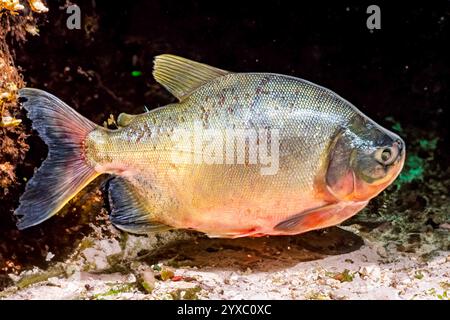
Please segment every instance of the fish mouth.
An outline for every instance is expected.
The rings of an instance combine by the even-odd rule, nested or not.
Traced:
[[[392,168],[396,171],[396,174],[392,176],[393,180],[400,174],[401,170],[402,171],[406,156],[406,151],[405,144],[402,139],[398,139],[393,143],[393,147],[394,147],[398,150],[398,154],[393,164],[392,165],[397,168]]]
[[[397,157],[395,161],[395,163],[397,163],[402,160],[404,160],[405,153],[405,144],[401,139],[397,139],[393,144],[393,149],[394,147],[397,151]]]

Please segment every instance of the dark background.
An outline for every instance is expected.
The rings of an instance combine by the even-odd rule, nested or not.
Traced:
[[[24,70],[30,86],[45,87],[78,108],[81,113],[99,122],[112,113],[116,115],[122,111],[143,112],[143,105],[152,108],[169,103],[171,97],[156,84],[151,75],[153,56],[163,53],[172,53],[233,71],[263,71],[287,74],[303,78],[332,89],[351,102],[376,121],[388,127],[393,124],[384,119],[391,116],[404,127],[433,130],[440,136],[439,149],[448,150],[448,130],[446,124],[449,117],[450,41],[450,1],[423,2],[419,5],[406,2],[377,3],[381,9],[381,30],[369,31],[366,26],[367,7],[377,1],[348,2],[344,1],[239,1],[134,1],[124,2],[96,1],[76,1],[81,8],[83,28],[79,32],[65,29],[66,12],[52,5],[47,24],[41,28],[41,36],[30,40],[16,58]],[[78,67],[96,74],[91,81],[76,71]],[[143,72],[142,77],[131,77],[133,69]],[[71,70],[65,72],[67,65]]]
[[[23,45],[13,44],[16,62],[21,67],[27,85],[47,90],[61,98],[83,115],[100,124],[112,114],[116,116],[121,112],[142,113],[146,105],[150,110],[175,100],[151,78],[152,58],[158,54],[171,53],[233,71],[272,72],[297,76],[331,89],[352,103],[378,123],[399,133],[406,140],[408,157],[413,153],[428,164],[423,179],[402,187],[403,193],[388,207],[398,216],[410,211],[412,221],[434,202],[429,197],[446,199],[449,191],[448,164],[450,159],[448,122],[450,110],[449,80],[450,76],[450,5],[449,1],[422,2],[418,4],[393,2],[303,1],[163,1],[73,1],[81,7],[82,30],[67,30],[66,23],[65,1],[51,1],[50,12],[43,16],[39,37],[32,37]],[[20,232],[16,230],[12,213],[25,184],[7,200],[3,199],[0,221],[0,260],[11,259],[18,267],[33,264],[46,267],[45,256],[48,250],[56,254],[56,261],[70,253],[82,237],[92,231],[88,223],[103,224],[107,219],[102,200],[83,212],[75,202],[70,205],[75,213],[57,216],[36,227]],[[28,179],[46,156],[46,147],[36,134],[29,138],[30,149],[24,163],[18,168],[20,176]],[[377,4],[381,9],[381,30],[369,31],[366,26],[367,6]],[[419,148],[422,139],[428,140],[437,139],[437,145],[430,154]],[[368,210],[377,213],[385,198],[381,195]],[[424,225],[438,226],[431,215],[420,218]],[[133,71],[140,71],[142,75],[133,77]]]

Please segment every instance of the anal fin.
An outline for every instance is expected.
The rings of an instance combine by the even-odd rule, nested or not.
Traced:
[[[130,183],[123,178],[116,177],[110,180],[108,192],[109,202],[111,211],[110,216],[111,222],[117,227],[127,232],[138,234],[144,234],[172,229],[172,227],[165,225],[154,220],[151,213],[147,208],[145,202]]]

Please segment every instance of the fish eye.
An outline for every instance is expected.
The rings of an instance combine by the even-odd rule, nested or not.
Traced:
[[[380,164],[384,165],[388,165],[392,164],[395,160],[397,156],[397,155],[392,148],[388,147],[378,149],[375,153],[375,158]]]
[[[391,156],[391,152],[389,148],[388,150],[387,148],[382,151],[381,156],[382,161],[384,161],[385,162],[389,160]]]

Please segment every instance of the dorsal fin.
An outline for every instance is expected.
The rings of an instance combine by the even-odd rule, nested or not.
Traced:
[[[155,57],[154,64],[153,75],[156,81],[162,85],[171,93],[181,101],[195,89],[208,82],[216,78],[224,75],[230,73],[230,72],[174,55],[168,54],[164,54]]]

